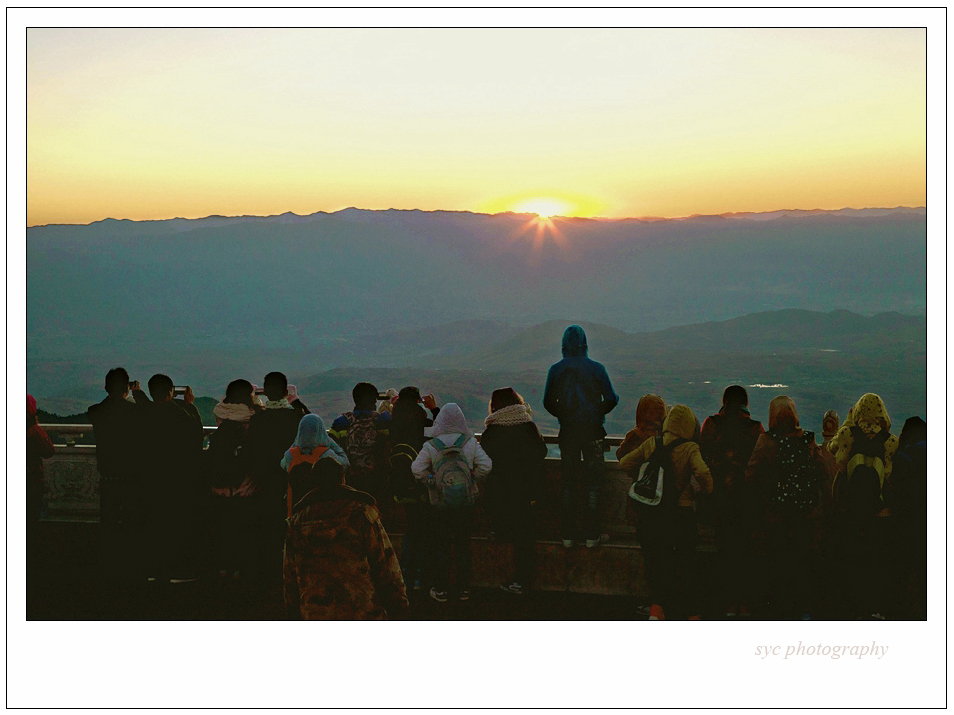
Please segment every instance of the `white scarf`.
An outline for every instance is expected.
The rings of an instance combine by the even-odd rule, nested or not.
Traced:
[[[271,400],[267,400],[265,404],[265,409],[293,409],[287,399],[284,397],[277,401]]]
[[[253,408],[241,403],[230,403],[220,402],[213,408],[213,414],[219,419],[223,421],[227,420],[237,422],[248,422],[250,418],[254,413]]]
[[[532,422],[532,410],[528,405],[522,404],[517,404],[504,407],[490,414],[485,420],[485,426],[489,426],[493,424],[504,426],[511,426],[528,422]]]

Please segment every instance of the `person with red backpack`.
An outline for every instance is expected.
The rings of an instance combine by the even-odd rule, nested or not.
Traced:
[[[708,417],[702,425],[699,443],[703,458],[711,469],[714,482],[713,501],[717,540],[720,557],[721,597],[725,604],[727,618],[750,616],[749,605],[754,596],[754,565],[752,559],[752,533],[754,529],[754,508],[744,477],[746,467],[760,435],[765,433],[761,423],[751,418],[748,408],[748,396],[745,388],[739,385],[732,385],[723,390],[722,407],[718,413]]]
[[[825,477],[826,465],[821,449],[817,446],[813,432],[801,430],[794,401],[786,396],[778,396],[771,401],[769,411],[769,431],[759,437],[745,472],[745,480],[753,486],[760,508],[762,524],[765,528],[768,554],[766,589],[774,617],[789,619],[800,616],[807,621],[812,610],[810,600],[812,592],[811,553],[815,520],[820,510],[820,487]]]
[[[371,494],[380,500],[385,496],[388,472],[390,413],[376,411],[378,390],[372,383],[360,382],[353,389],[354,409],[341,415],[333,422],[330,433],[334,440],[345,450],[350,464],[347,480],[349,485]]]
[[[867,393],[852,407],[843,425],[827,447],[834,456],[838,471],[832,487],[836,524],[840,536],[842,564],[842,594],[847,614],[865,618],[883,619],[887,598],[887,554],[890,540],[889,531],[890,510],[885,487],[889,483],[894,455],[898,447],[898,437],[890,433],[891,422],[882,398],[873,393]]]
[[[448,403],[440,411],[433,426],[426,431],[432,438],[426,442],[412,465],[413,475],[426,486],[432,511],[430,540],[435,558],[434,584],[430,591],[430,597],[439,602],[447,602],[450,582],[450,556],[452,548],[455,556],[458,596],[461,601],[469,600],[472,558],[470,541],[473,529],[474,507],[478,491],[477,481],[490,473],[493,464],[468,426],[460,407],[454,403]]]

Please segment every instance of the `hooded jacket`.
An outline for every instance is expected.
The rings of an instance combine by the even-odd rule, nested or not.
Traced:
[[[295,505],[286,534],[283,565],[285,605],[291,619],[355,620],[401,618],[408,612],[408,601],[399,563],[372,496],[341,484],[321,486],[310,491]]]
[[[765,433],[761,423],[751,418],[749,411],[744,405],[728,403],[723,405],[719,412],[707,418],[702,425],[699,442],[703,457],[711,468],[717,489],[731,489],[737,481],[744,481],[745,469],[760,435]]]
[[[691,477],[695,477],[702,490],[706,493],[712,493],[713,482],[710,470],[702,458],[698,444],[693,441],[697,421],[691,409],[684,405],[675,405],[667,416],[663,425],[663,445],[667,446],[679,438],[689,440],[678,445],[672,451],[672,458],[676,479],[677,505],[681,507],[692,507],[694,496],[690,487]],[[620,468],[634,477],[640,465],[648,460],[655,450],[655,437],[646,440],[635,450],[624,456],[620,463]]]
[[[551,366],[548,372],[543,400],[545,409],[559,420],[561,429],[577,430],[593,434],[594,438],[606,436],[603,427],[606,414],[613,410],[620,400],[613,389],[605,367],[600,363],[587,358],[588,349],[585,332],[579,325],[570,325],[564,332],[562,340],[563,359]]]
[[[648,394],[641,397],[637,406],[635,427],[629,431],[616,451],[617,459],[621,459],[627,454],[641,445],[645,440],[658,436],[662,433],[662,427],[666,417],[666,408],[663,399],[657,395]]]
[[[463,413],[457,404],[449,403],[442,407],[436,418],[433,426],[425,430],[426,436],[439,438],[444,445],[450,445],[463,435],[467,438],[460,452],[468,465],[475,480],[480,479],[487,475],[492,467],[492,461],[482,448],[467,425]],[[414,478],[425,484],[428,490],[430,505],[438,504],[437,488],[434,482],[433,468],[440,456],[440,452],[432,441],[426,441],[411,467]]]
[[[321,417],[314,413],[309,413],[300,419],[297,435],[291,447],[296,448],[303,454],[309,454],[320,445],[327,448],[322,458],[329,457],[334,459],[347,468],[350,464],[344,451],[329,435],[325,429]],[[289,469],[294,459],[294,453],[289,448],[281,459],[280,465],[283,470]]]
[[[802,430],[799,424],[799,419],[793,400],[786,396],[778,396],[771,401],[769,409],[769,432],[760,435],[745,470],[745,479],[747,483],[752,483],[763,500],[767,500],[772,494],[778,481],[778,437],[793,437],[797,439],[811,438],[806,440],[810,454],[810,458],[816,465],[819,485],[823,480],[827,470],[823,453],[816,444],[813,433]],[[777,521],[781,514],[771,504],[767,504],[765,515],[769,521]]]
[[[859,427],[870,437],[882,431],[890,433],[891,422],[882,398],[873,393],[864,394],[851,410],[835,437],[828,443],[827,448],[834,455],[838,470],[841,471],[845,469],[852,455],[853,438],[852,427]],[[886,482],[890,476],[893,456],[898,446],[898,436],[890,435],[884,443],[885,452],[884,461],[884,477]]]

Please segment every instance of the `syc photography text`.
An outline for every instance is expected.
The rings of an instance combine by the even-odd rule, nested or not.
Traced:
[[[769,657],[780,657],[785,658],[802,656],[827,657],[833,659],[839,659],[843,657],[862,659],[868,657],[874,657],[880,660],[887,654],[889,646],[885,645],[878,645],[875,640],[869,645],[829,645],[820,643],[816,645],[805,645],[800,639],[797,645],[758,645],[755,650],[755,655],[764,660]]]

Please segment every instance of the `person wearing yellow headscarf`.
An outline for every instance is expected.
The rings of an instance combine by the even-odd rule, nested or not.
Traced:
[[[838,473],[832,487],[838,521],[842,563],[842,597],[847,615],[882,619],[887,601],[888,553],[890,544],[889,525],[890,505],[884,501],[885,487],[890,477],[893,457],[898,448],[898,437],[890,434],[891,421],[882,399],[874,393],[865,393],[851,409],[838,432],[826,447],[834,455]],[[851,494],[849,475],[857,479],[860,465],[873,466],[878,473],[881,491],[870,510],[868,504],[875,496],[857,503]],[[855,503],[865,504],[864,508],[854,508]],[[871,451],[879,454],[878,458],[871,458]],[[884,448],[874,447],[880,443]]]
[[[654,506],[637,504],[651,598],[650,620],[665,620],[667,610],[671,615],[679,609],[692,620],[699,620],[699,590],[696,584],[698,567],[695,556],[695,549],[698,533],[693,504],[695,490],[712,493],[713,483],[711,473],[700,453],[696,435],[698,422],[692,410],[687,405],[674,405],[662,425],[661,448],[670,448],[674,476],[672,494],[663,493],[663,502]],[[657,438],[651,437],[621,459],[619,468],[635,477],[641,464],[649,460],[657,448]],[[677,592],[676,584],[681,582],[682,588]]]

